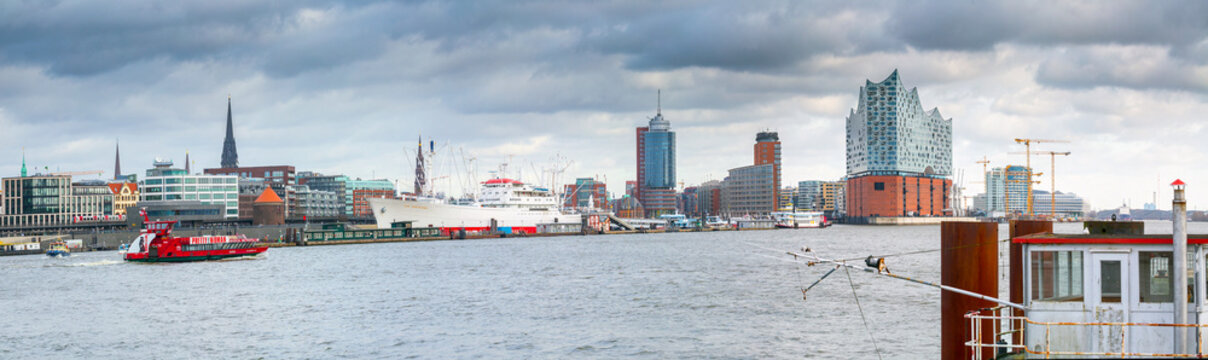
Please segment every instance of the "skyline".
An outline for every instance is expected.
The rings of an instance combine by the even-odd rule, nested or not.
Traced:
[[[31,166],[77,170],[112,169],[114,140],[119,138],[128,173],[142,173],[156,156],[180,160],[188,150],[200,169],[219,167],[225,123],[224,99],[233,96],[234,131],[242,166],[281,165],[364,178],[383,177],[409,185],[414,175],[412,140],[417,134],[477,155],[482,177],[510,154],[542,165],[556,152],[575,162],[562,180],[606,174],[610,191],[623,194],[625,180],[635,180],[632,130],[656,114],[656,89],[664,89],[662,112],[677,127],[677,178],[688,186],[724,178],[727,169],[748,165],[756,134],[767,128],[780,133],[783,151],[783,186],[803,180],[837,180],[845,174],[844,122],[866,80],[879,81],[896,69],[929,108],[938,107],[953,121],[953,167],[965,170],[967,196],[981,192],[976,161],[987,155],[993,167],[1025,164],[1014,138],[1054,138],[1074,142],[1032,149],[1073,152],[1057,162],[1057,190],[1082,195],[1097,209],[1116,207],[1128,198],[1137,209],[1158,191],[1158,208],[1169,208],[1169,183],[1177,177],[1187,182],[1190,208],[1208,209],[1208,179],[1202,117],[1208,110],[1208,6],[1202,3],[982,3],[978,5],[924,2],[883,6],[828,2],[672,3],[668,4],[527,2],[494,4],[424,3],[157,4],[68,2],[55,5],[5,4],[0,50],[0,129],[0,176],[17,175],[24,146]],[[1037,188],[1049,190],[1048,159],[1037,156],[1032,166],[1045,174]]]

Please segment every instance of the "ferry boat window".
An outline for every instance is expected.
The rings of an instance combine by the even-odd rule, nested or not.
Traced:
[[[1171,267],[1172,252],[1147,252],[1143,251],[1138,253],[1140,263],[1139,267],[1140,302],[1147,303],[1173,302],[1173,283]],[[1188,302],[1194,302],[1194,291],[1189,283]],[[1194,279],[1193,275],[1188,278],[1190,283]]]
[[[1031,255],[1031,299],[1042,301],[1083,302],[1083,256],[1081,251],[1033,251]]]
[[[1101,287],[1100,292],[1101,296],[1100,303],[1121,303],[1121,261],[1100,261],[1100,281]]]

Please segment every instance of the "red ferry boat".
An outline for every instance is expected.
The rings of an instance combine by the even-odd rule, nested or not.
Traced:
[[[247,238],[241,235],[237,236],[217,236],[173,237],[171,233],[176,221],[150,221],[144,210],[139,212],[144,218],[144,227],[140,234],[130,245],[124,256],[125,261],[146,262],[179,262],[213,260],[226,258],[257,255],[266,251],[268,247],[260,245],[256,239]]]

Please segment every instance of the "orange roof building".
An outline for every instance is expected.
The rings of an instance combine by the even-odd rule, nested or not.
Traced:
[[[255,203],[283,203],[284,201],[273,191],[271,187],[266,187],[264,192],[256,198]]]
[[[271,187],[266,187],[264,191],[256,199],[253,204],[253,214],[252,219],[253,225],[280,225],[284,224],[285,214],[285,206],[284,202],[275,192]]]
[[[109,183],[108,186],[114,197],[113,210],[113,214],[118,215],[125,215],[127,208],[134,207],[139,200],[139,192],[137,183]]]

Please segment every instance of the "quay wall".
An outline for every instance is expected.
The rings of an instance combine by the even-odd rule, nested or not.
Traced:
[[[957,221],[970,222],[978,221],[977,218],[971,217],[848,217],[846,224],[859,225],[940,225],[943,222]]]

